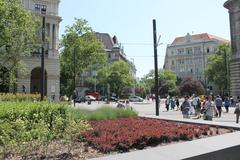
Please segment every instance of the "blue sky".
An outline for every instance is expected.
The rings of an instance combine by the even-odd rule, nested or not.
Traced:
[[[161,43],[164,43],[158,47],[158,64],[159,68],[163,67],[165,53],[167,44],[171,44],[175,37],[184,36],[188,33],[192,34],[205,33],[210,33],[230,40],[230,32],[228,12],[223,6],[223,3],[227,0],[61,0],[60,7],[60,13],[59,13],[63,20],[60,26],[60,35],[64,34],[65,26],[74,24],[74,17],[83,18],[87,20],[94,31],[99,32],[108,33],[112,36],[116,35],[118,37],[118,41],[122,43],[124,47],[124,50],[129,60],[133,60],[137,68],[137,77],[142,77],[154,68],[153,53],[153,42],[152,19],[156,19],[157,25],[157,31],[158,35],[161,35]]]

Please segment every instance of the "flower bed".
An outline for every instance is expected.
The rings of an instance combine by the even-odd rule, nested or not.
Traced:
[[[138,118],[125,118],[114,120],[92,121],[91,124],[93,130],[87,132],[83,134],[84,139],[92,146],[100,151],[105,153],[113,151],[126,152],[134,148],[138,149],[142,149],[147,146],[154,146],[163,143],[169,143],[173,141],[186,140],[190,140],[204,136],[212,135],[213,134],[208,125],[196,125],[165,121],[156,119],[144,118]],[[215,134],[218,134],[218,130],[216,130]]]

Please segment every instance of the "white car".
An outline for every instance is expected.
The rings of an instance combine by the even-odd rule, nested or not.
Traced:
[[[130,102],[143,102],[143,98],[142,98],[138,96],[130,96],[129,99]]]
[[[85,98],[86,101],[95,101],[96,99],[96,98],[90,95],[86,95]]]

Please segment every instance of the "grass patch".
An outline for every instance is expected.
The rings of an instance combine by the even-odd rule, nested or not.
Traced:
[[[103,107],[96,109],[98,110],[91,111],[86,109],[74,108],[69,109],[71,113],[74,118],[74,119],[85,118],[88,120],[100,120],[115,119],[119,118],[136,117],[137,115],[137,113],[136,112],[129,109],[115,108],[110,107],[106,106],[101,106]]]

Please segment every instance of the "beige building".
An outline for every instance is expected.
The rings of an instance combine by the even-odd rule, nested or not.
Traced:
[[[215,53],[217,49],[219,44],[223,43],[228,42],[228,41],[224,39],[207,33],[191,35],[188,33],[186,36],[174,38],[176,39],[169,45],[167,47],[164,65],[164,69],[168,69],[172,70],[176,72],[177,76],[183,79],[187,77],[191,77],[196,80],[198,80],[202,82],[208,87],[208,83],[206,78],[204,75],[204,71],[207,63],[208,56]]]
[[[45,47],[45,70],[46,74],[45,87],[45,94],[48,98],[52,98],[59,99],[60,89],[60,72],[59,53],[58,49],[59,43],[59,24],[61,20],[61,17],[59,17],[59,6],[60,0],[21,0],[25,8],[30,11],[41,17],[41,8],[46,8],[46,37],[47,41]],[[41,50],[35,52],[29,57],[24,57],[24,61],[26,65],[26,73],[23,75],[19,75],[17,82],[17,92],[23,92],[23,85],[27,93],[40,93],[41,89]]]
[[[239,95],[240,97],[240,0],[228,0],[223,6],[229,10],[230,22],[231,36],[232,54],[230,66],[230,77],[231,81],[230,94],[231,95],[236,99]]]

